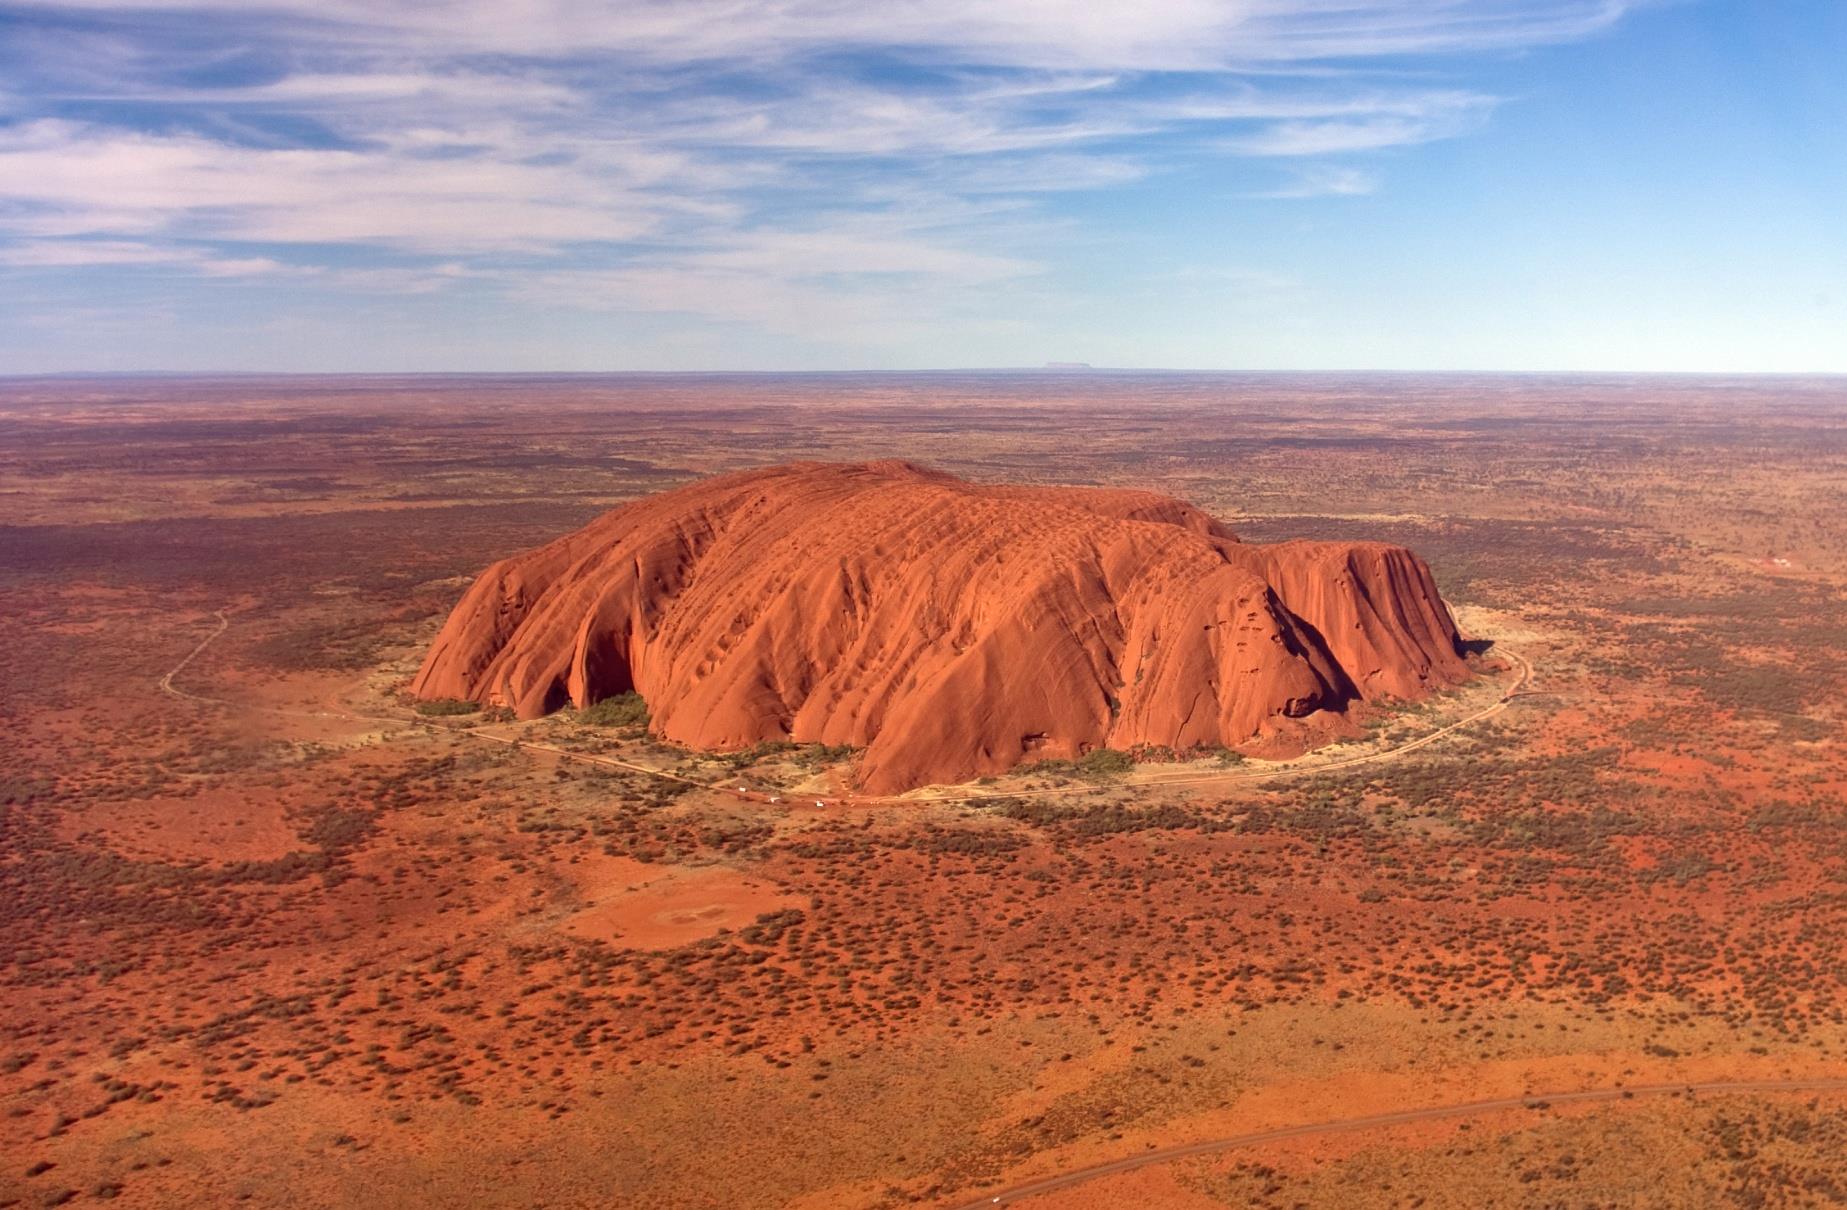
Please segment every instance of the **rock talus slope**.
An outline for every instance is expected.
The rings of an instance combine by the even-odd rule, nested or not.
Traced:
[[[1424,562],[1406,548],[1376,543],[1311,542],[1247,545],[1193,506],[1155,494],[1126,490],[975,485],[905,463],[793,465],[708,479],[618,508],[575,533],[491,566],[462,597],[411,686],[420,698],[464,698],[511,707],[524,719],[635,689],[647,699],[657,735],[697,748],[725,750],[778,739],[861,747],[860,786],[877,794],[1000,772],[1023,760],[1075,756],[1098,746],[1235,747],[1332,728],[1350,702],[1417,697],[1467,676],[1459,634]]]

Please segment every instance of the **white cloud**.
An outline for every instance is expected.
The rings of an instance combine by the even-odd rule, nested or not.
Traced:
[[[1613,26],[1639,0],[681,0],[64,0],[21,9],[19,82],[0,83],[14,121],[0,124],[0,264],[15,270],[143,265],[221,277],[293,272],[323,291],[420,293],[464,282],[526,300],[693,314],[775,330],[830,322],[844,331],[889,333],[961,316],[985,290],[1021,288],[1071,227],[1044,217],[1045,195],[1127,186],[1173,167],[1217,159],[1289,163],[1271,198],[1367,194],[1381,185],[1365,154],[1460,135],[1488,120],[1497,99],[1430,74],[1373,72],[1396,57],[1500,52],[1585,37]]]
[[[1490,50],[1578,39],[1611,27],[1639,0],[1165,0],[1157,4],[1139,0],[892,0],[871,4],[858,0],[486,0],[68,0],[50,7],[122,13],[217,12],[231,19],[267,16],[293,19],[300,39],[390,46],[409,42],[456,52],[552,54],[610,51],[658,61],[695,62],[851,48],[905,48],[958,61],[1004,66],[1202,71],[1266,63]]]
[[[260,85],[211,88],[155,88],[139,86],[71,90],[72,99],[95,101],[157,101],[164,104],[203,104],[215,106],[339,111],[372,104],[412,103],[442,106],[450,110],[472,107],[488,111],[509,106],[527,108],[547,106],[568,107],[582,99],[576,89],[543,79],[509,73],[402,71],[301,73]]]
[[[844,274],[906,274],[950,278],[967,282],[981,282],[1028,273],[1034,266],[1015,258],[970,252],[920,240],[837,231],[794,232],[778,231],[747,234],[723,245],[683,256],[679,262],[692,267],[792,279]]]
[[[215,277],[241,277],[290,271],[288,267],[274,260],[260,257],[223,257],[204,248],[110,240],[55,241],[31,240],[0,246],[0,265],[22,268],[55,269],[98,266],[149,266],[178,267]]]
[[[1278,123],[1251,134],[1227,140],[1225,149],[1247,156],[1317,156],[1413,145],[1452,136],[1458,129],[1457,124],[1399,117],[1370,117],[1361,119]]]
[[[948,279],[869,281],[859,278],[821,280],[806,274],[786,278],[753,271],[675,265],[606,270],[559,268],[521,275],[507,285],[514,298],[537,305],[553,305],[563,297],[577,307],[610,312],[689,316],[717,324],[736,325],[792,340],[849,348],[889,348],[928,337],[952,337],[959,330],[991,336],[1008,328],[1021,328],[1035,309],[1026,296],[1008,292],[1009,305],[997,317],[992,289]]]
[[[1305,166],[1293,173],[1287,182],[1271,189],[1251,192],[1244,196],[1255,198],[1281,200],[1327,197],[1354,197],[1370,195],[1377,190],[1380,182],[1378,174],[1366,169],[1334,164],[1316,164]]]
[[[658,218],[638,190],[659,181],[657,172],[625,173],[623,164],[602,163],[594,179],[567,165],[535,164],[492,152],[462,157],[427,157],[376,150],[249,148],[193,135],[158,135],[47,119],[0,131],[0,200],[13,202],[13,216],[4,223],[35,234],[154,234],[278,243],[373,243],[434,252],[545,249],[573,241],[633,239],[655,228]]]
[[[99,265],[131,265],[189,263],[199,259],[197,252],[171,247],[121,241],[90,240],[77,242],[32,241],[16,243],[0,249],[0,262],[12,266],[41,268]]]

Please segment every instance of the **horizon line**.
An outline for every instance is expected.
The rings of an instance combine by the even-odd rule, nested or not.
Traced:
[[[1073,365],[1023,366],[950,366],[915,368],[711,369],[600,369],[596,370],[508,369],[439,370],[435,369],[355,370],[180,369],[0,371],[0,381],[38,381],[64,379],[201,378],[484,378],[719,377],[917,376],[962,374],[1033,375],[1069,377],[1126,375],[1323,376],[1408,377],[1479,376],[1534,377],[1847,378],[1847,369],[1773,370],[1750,369],[1450,368],[1239,368]]]

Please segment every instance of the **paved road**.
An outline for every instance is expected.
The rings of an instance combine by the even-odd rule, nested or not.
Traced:
[[[544,753],[569,761],[618,769],[728,795],[738,800],[761,803],[787,800],[793,804],[910,805],[973,802],[998,798],[1043,797],[1093,793],[1103,785],[1077,784],[1023,790],[977,789],[930,795],[847,796],[833,799],[753,790],[728,780],[708,782],[613,757],[580,752],[550,744],[501,735],[480,727],[439,725],[416,715],[389,716],[360,714],[341,710],[302,711],[270,706],[258,706],[194,693],[174,686],[174,678],[229,628],[229,618],[224,610],[216,610],[218,626],[158,681],[162,691],[181,699],[237,709],[254,709],[290,717],[327,718],[427,728],[518,749]],[[1215,772],[1164,777],[1158,774],[1125,784],[1125,789],[1141,786],[1211,785],[1317,774],[1395,759],[1504,711],[1515,698],[1535,695],[1526,688],[1534,674],[1529,663],[1515,651],[1504,649],[1502,653],[1515,664],[1516,678],[1495,703],[1456,722],[1390,748],[1332,760],[1303,759],[1259,769]]]
[[[980,1210],[1074,1187],[1090,1181],[1180,1159],[1277,1142],[1389,1127],[1420,1122],[1530,1108],[1678,1094],[1743,1094],[1765,1092],[1804,1092],[1847,1091],[1847,1079],[1810,1079],[1713,1082],[1645,1085],[1543,1093],[1405,1110],[1348,1119],[1286,1127],[1158,1149],[1000,1190],[968,1203],[960,1210]]]

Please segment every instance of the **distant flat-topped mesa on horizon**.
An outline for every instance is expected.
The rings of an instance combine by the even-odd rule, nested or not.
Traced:
[[[899,461],[861,464],[794,464],[706,479],[614,509],[577,532],[487,568],[451,613],[411,687],[419,698],[467,698],[530,718],[633,690],[646,699],[657,736],[699,749],[734,750],[772,739],[863,748],[856,772],[863,791],[880,794],[1000,773],[1023,761],[1077,757],[1098,747],[1299,749],[1349,728],[1351,703],[1416,698],[1467,678],[1462,641],[1425,562],[1404,547],[1368,542],[1243,543],[1196,507],[1148,491],[979,485]]]

